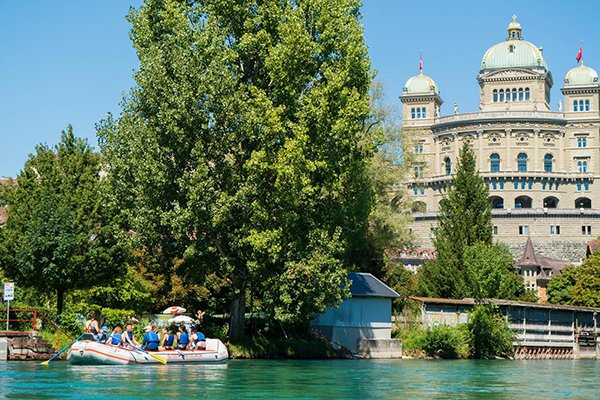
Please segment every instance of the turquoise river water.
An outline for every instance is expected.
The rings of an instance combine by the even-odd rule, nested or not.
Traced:
[[[375,361],[371,360],[328,360],[308,361],[286,360],[232,360],[226,363],[211,365],[95,366],[72,366],[59,360],[45,367],[36,362],[0,362],[0,398],[83,398],[90,399],[109,398],[113,399],[172,398],[186,399],[202,397],[217,399],[241,399],[246,398],[265,399],[360,399],[365,398],[406,399],[560,399],[565,398],[600,399],[600,361],[480,361],[462,360],[458,361],[398,360]]]

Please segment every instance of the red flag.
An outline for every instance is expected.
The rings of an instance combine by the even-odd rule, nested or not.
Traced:
[[[423,67],[422,54],[420,54],[419,70],[422,74]]]
[[[576,59],[577,63],[579,63],[582,57],[582,46],[580,46],[580,48],[577,54]]]

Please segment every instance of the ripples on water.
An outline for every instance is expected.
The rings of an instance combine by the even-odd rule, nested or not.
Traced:
[[[205,365],[99,366],[71,366],[64,362],[53,362],[48,366],[30,362],[16,362],[0,363],[0,398],[107,398],[118,399],[151,398],[189,398],[206,397],[214,399],[265,398],[325,399],[362,398],[386,398],[435,399],[460,398],[502,399],[557,399],[568,398],[587,399],[600,398],[597,385],[600,380],[600,363],[596,361],[476,361],[470,360],[450,361],[398,360],[380,361],[336,360],[314,361],[279,360],[232,360],[225,364]]]

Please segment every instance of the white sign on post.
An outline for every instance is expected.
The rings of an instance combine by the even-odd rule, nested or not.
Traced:
[[[7,282],[5,283],[4,284],[4,301],[7,301],[14,300],[14,283],[12,282]]]

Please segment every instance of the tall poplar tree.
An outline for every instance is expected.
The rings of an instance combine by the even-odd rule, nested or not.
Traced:
[[[465,279],[464,255],[467,247],[480,243],[492,245],[491,205],[489,198],[489,191],[483,179],[478,172],[474,151],[466,141],[459,153],[456,172],[449,183],[447,195],[440,203],[440,209],[437,228],[433,241],[438,254],[435,261],[424,266],[420,272],[419,283],[420,291],[429,296],[438,297],[460,298],[470,293],[471,289]]]
[[[148,0],[128,17],[133,25],[131,35],[141,66],[135,77],[136,85],[124,102],[124,112],[116,121],[110,117],[99,125],[99,134],[116,203],[123,209],[128,226],[135,231],[147,254],[156,258],[156,271],[164,276],[164,290],[172,290],[175,276],[184,287],[203,286],[203,302],[207,296],[222,296],[231,306],[230,338],[243,336],[245,304],[248,297],[271,321],[302,322],[343,298],[346,285],[346,268],[351,262],[352,249],[363,244],[367,233],[367,219],[373,203],[373,191],[366,169],[372,153],[372,141],[363,136],[363,123],[369,115],[368,91],[371,75],[357,0]]]
[[[100,175],[100,155],[94,152],[84,139],[76,138],[70,125],[62,134],[59,144],[52,148],[45,145],[37,145],[35,154],[31,155],[18,175],[16,185],[7,185],[5,194],[8,207],[8,220],[0,230],[0,266],[7,277],[15,280],[18,285],[56,293],[58,314],[62,313],[65,294],[70,290],[91,288],[95,285],[108,284],[121,274],[127,254],[119,229],[113,222],[111,213],[106,205],[104,195],[106,187]]]

